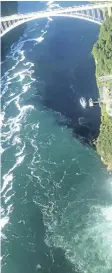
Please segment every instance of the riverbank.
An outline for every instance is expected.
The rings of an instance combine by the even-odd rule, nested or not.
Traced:
[[[112,17],[107,17],[104,23],[101,27],[98,40],[94,46],[92,52],[95,60],[96,68],[96,76],[97,84],[99,91],[99,95],[102,102],[101,111],[101,119],[100,132],[98,137],[96,141],[95,140],[96,148],[96,149],[98,153],[101,157],[102,162],[106,165],[108,171],[112,171],[112,81],[109,81],[101,82],[97,79],[101,76],[110,75],[112,74],[112,43],[111,45],[112,37],[111,29],[112,27]]]

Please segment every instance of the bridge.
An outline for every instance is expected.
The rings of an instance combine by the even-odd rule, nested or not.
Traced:
[[[107,8],[109,16],[111,15],[112,3],[112,2],[102,2],[104,3],[95,4],[83,5],[79,6],[75,6],[66,8],[62,8],[54,10],[50,10],[35,12],[30,13],[26,14],[16,14],[9,16],[1,17],[0,20],[1,26],[1,30],[0,37],[3,37],[6,33],[10,31],[14,28],[22,24],[35,19],[45,18],[54,17],[58,17],[58,16],[62,17],[66,17],[79,18],[85,20],[101,25],[105,19],[105,11]]]

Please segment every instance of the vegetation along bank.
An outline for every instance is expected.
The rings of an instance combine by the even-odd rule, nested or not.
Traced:
[[[107,14],[106,19],[102,26],[101,26],[98,40],[95,44],[93,48],[92,53],[94,57],[96,66],[96,77],[97,83],[99,90],[99,95],[102,102],[101,107],[101,119],[100,132],[98,137],[95,143],[98,154],[100,155],[103,162],[107,167],[108,171],[112,171],[112,77],[108,80],[108,76],[107,79],[105,76],[105,80],[101,81],[100,82],[99,77],[104,76],[110,75],[112,76],[112,15],[110,18]]]

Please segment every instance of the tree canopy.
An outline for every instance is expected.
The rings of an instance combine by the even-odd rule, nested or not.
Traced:
[[[107,166],[108,164],[109,169],[111,169],[112,171],[112,118],[107,115],[106,110],[104,104],[102,107],[101,113],[102,112],[101,120],[100,133],[98,138],[96,142],[96,147],[98,152],[103,159],[103,161]]]
[[[107,74],[111,74],[112,72],[112,17],[108,17],[107,15],[105,22],[102,25],[100,29],[99,39],[98,40],[94,46],[92,52],[97,64],[96,71],[96,75],[99,76],[105,75]]]
[[[99,38],[95,45],[94,44],[93,50],[92,52],[96,62],[96,77],[109,74],[112,74],[112,17],[107,16],[106,20],[100,29]],[[107,115],[105,106],[104,104],[101,108],[101,118],[100,133],[98,138],[96,142],[96,147],[98,152],[103,159],[103,161],[108,167],[108,168],[112,170],[112,118]],[[112,82],[108,82],[108,86],[112,93]],[[107,85],[107,83],[103,83],[103,85]],[[100,87],[99,89],[100,93],[101,93]]]

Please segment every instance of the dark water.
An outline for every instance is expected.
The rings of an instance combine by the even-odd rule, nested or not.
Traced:
[[[69,125],[69,127],[72,127],[74,132],[85,137],[85,141],[91,141],[97,134],[97,129],[99,128],[100,120],[100,109],[89,109],[89,108],[84,111],[79,102],[79,98],[83,96],[88,100],[91,96],[96,100],[98,96],[98,92],[94,73],[91,73],[91,68],[93,71],[95,70],[94,63],[91,53],[92,49],[94,43],[97,38],[99,27],[93,24],[83,23],[78,20],[77,19],[74,23],[74,19],[61,19],[57,18],[52,24],[53,30],[51,30],[49,35],[47,35],[44,43],[38,47],[38,52],[36,47],[30,54],[31,59],[35,64],[35,76],[38,72],[39,77],[45,84],[42,99],[42,104],[54,110],[59,112],[67,118],[67,124],[65,121],[61,121],[61,123]],[[79,126],[79,119],[81,116],[84,126]],[[88,39],[88,33],[90,33],[89,38],[89,42]]]
[[[51,21],[47,19],[35,21],[26,24],[23,36],[9,50],[5,60],[2,64],[2,116],[3,120],[2,133],[2,217],[1,221],[2,229],[2,273],[9,273],[99,273],[112,273],[112,177],[107,173],[95,151],[89,146],[83,144],[75,137],[84,136],[84,141],[90,142],[92,138],[96,135],[100,120],[100,109],[82,109],[79,102],[80,97],[90,98],[90,96],[96,99],[98,95],[95,78],[95,69],[91,51],[94,43],[97,39],[99,31],[99,26],[82,20],[63,18],[56,18]]]

